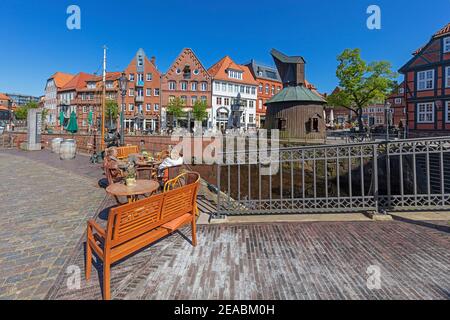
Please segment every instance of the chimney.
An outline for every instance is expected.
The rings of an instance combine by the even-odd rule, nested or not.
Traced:
[[[156,59],[155,56],[152,56],[151,58],[151,62],[154,66],[155,64]]]

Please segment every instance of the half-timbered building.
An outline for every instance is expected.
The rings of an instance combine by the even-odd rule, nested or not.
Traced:
[[[408,131],[413,135],[437,135],[448,134],[450,130],[450,23],[436,33],[435,33],[427,44],[423,47],[414,52],[412,59],[399,70],[405,76],[405,83]]]

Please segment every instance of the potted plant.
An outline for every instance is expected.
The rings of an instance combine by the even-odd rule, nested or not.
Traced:
[[[134,164],[130,163],[127,168],[126,171],[125,182],[127,186],[132,186],[136,185],[136,170]]]

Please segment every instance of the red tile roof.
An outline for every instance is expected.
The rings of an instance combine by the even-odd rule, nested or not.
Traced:
[[[61,88],[61,91],[78,90],[82,89],[86,86],[86,82],[87,80],[92,78],[94,76],[93,75],[82,72],[80,72],[69,81],[65,86]]]
[[[447,25],[437,32],[435,33],[433,37],[435,38],[440,37],[445,35],[450,34],[450,23],[447,24]]]
[[[71,74],[64,73],[60,72],[57,72],[51,76],[50,79],[53,79],[57,87],[60,88],[64,87],[74,76]]]
[[[121,77],[122,72],[107,72],[106,75],[106,79],[107,81],[116,80]],[[103,77],[102,75],[99,76],[91,75],[91,77],[86,80],[88,81],[92,81],[96,82],[98,81],[102,81]]]
[[[9,98],[10,97],[2,93],[0,93],[0,100],[12,100]]]
[[[255,85],[258,85],[258,82],[254,79],[253,75],[248,67],[243,65],[236,64],[229,56],[226,56],[223,58],[209,69],[208,68],[208,72],[214,79],[221,80],[229,81],[238,82]],[[229,78],[227,71],[230,69],[243,72],[243,80]]]

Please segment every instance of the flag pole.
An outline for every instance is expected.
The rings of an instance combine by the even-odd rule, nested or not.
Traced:
[[[104,51],[103,64],[103,76],[102,87],[103,85],[102,92],[102,108],[101,106],[102,113],[101,134],[101,151],[104,151],[104,146],[105,140],[104,142],[105,136],[105,106],[106,86],[106,53],[107,47],[103,46]]]

